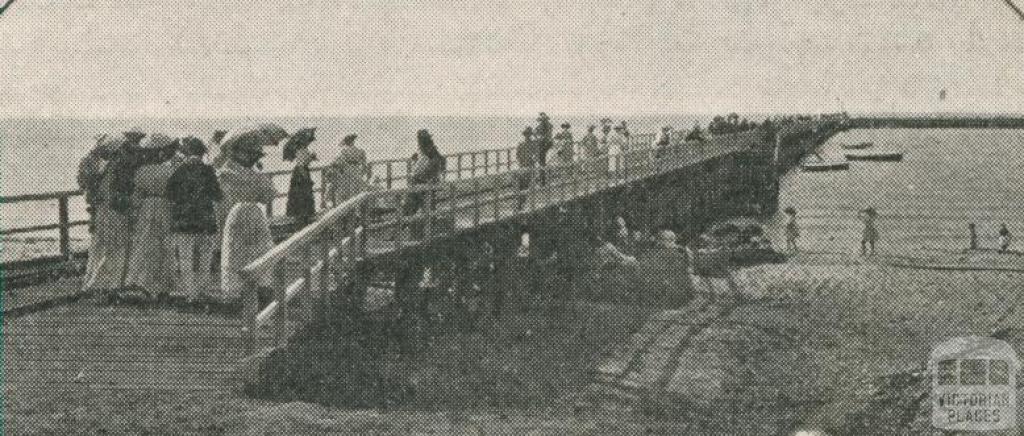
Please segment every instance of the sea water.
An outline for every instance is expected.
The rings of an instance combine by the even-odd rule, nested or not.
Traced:
[[[833,137],[818,150],[825,160],[844,158],[840,144],[870,141],[875,145],[865,151],[897,151],[905,153],[901,162],[851,161],[849,171],[821,172],[803,172],[795,168],[781,179],[780,210],[790,205],[797,209],[801,234],[799,245],[801,250],[840,253],[859,253],[863,226],[857,212],[871,206],[878,211],[876,226],[880,235],[877,246],[879,253],[911,253],[923,250],[960,250],[969,247],[968,223],[975,223],[980,248],[996,248],[998,226],[1005,223],[1020,243],[1024,243],[1024,187],[1021,177],[1024,169],[1024,130],[968,129],[863,129],[844,132]],[[780,212],[769,220],[775,244],[784,246],[785,216]]]

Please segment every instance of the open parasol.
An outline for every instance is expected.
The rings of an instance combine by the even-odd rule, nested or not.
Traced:
[[[267,123],[233,130],[226,135],[220,144],[221,154],[228,154],[234,147],[248,147],[260,149],[267,146],[275,146],[282,140],[288,137],[288,133],[281,127],[275,124]]]
[[[297,150],[307,147],[311,143],[316,140],[315,133],[316,127],[311,127],[298,130],[288,138],[283,147],[283,159],[287,161],[291,161],[295,159]]]

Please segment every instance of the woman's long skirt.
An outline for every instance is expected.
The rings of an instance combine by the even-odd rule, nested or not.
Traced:
[[[129,216],[113,210],[108,204],[97,205],[95,219],[95,231],[89,253],[89,259],[86,276],[83,281],[83,289],[88,291],[111,290],[117,290],[123,287],[123,280],[127,271],[127,253],[131,239],[131,221]]]
[[[273,248],[273,243],[269,225],[262,204],[247,202],[243,202],[235,205],[228,214],[223,231],[221,267],[221,275],[223,298],[230,300],[239,298],[247,286],[240,273],[243,268]],[[272,285],[272,275],[269,270],[253,278],[253,285],[260,287],[268,287]]]
[[[158,197],[150,197],[142,200],[134,224],[129,264],[125,285],[131,287],[137,287],[149,293],[170,293],[175,287],[171,284],[175,283],[174,264],[169,251],[170,217],[169,204],[166,199]]]

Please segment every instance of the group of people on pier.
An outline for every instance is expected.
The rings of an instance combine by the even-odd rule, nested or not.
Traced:
[[[231,302],[239,299],[242,283],[239,271],[272,247],[273,241],[266,208],[279,194],[270,175],[261,169],[266,147],[285,140],[283,159],[294,163],[288,192],[286,215],[301,227],[314,219],[317,211],[310,165],[318,157],[308,148],[315,139],[315,128],[301,129],[290,135],[279,128],[263,127],[231,133],[219,130],[208,142],[193,136],[174,138],[158,133],[128,132],[103,135],[79,164],[77,181],[84,192],[90,218],[91,243],[83,287],[116,299],[134,290],[155,298],[182,297],[190,301],[216,299]],[[326,208],[342,203],[369,188],[370,168],[365,152],[355,146],[356,134],[344,137],[337,159],[324,169],[322,206]],[[444,170],[445,160],[438,151],[428,130],[418,131],[419,157],[410,178],[410,185],[436,182]],[[403,213],[414,214],[422,205],[422,199],[410,198],[403,207]],[[221,286],[211,286],[212,273],[220,270]],[[210,149],[216,147],[221,151],[211,159],[205,159]],[[259,285],[269,286],[270,277],[261,277]]]

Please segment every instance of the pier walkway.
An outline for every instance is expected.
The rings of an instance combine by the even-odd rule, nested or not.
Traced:
[[[802,151],[772,149],[776,138],[757,130],[713,138],[703,142],[682,142],[663,149],[652,146],[653,135],[638,135],[625,153],[567,165],[520,169],[511,159],[512,149],[449,157],[448,175],[441,184],[408,188],[398,176],[387,181],[391,188],[364,193],[322,214],[315,223],[295,232],[284,231],[284,240],[242,272],[252,284],[243,298],[243,310],[222,313],[144,303],[134,306],[98,307],[89,302],[67,306],[59,304],[79,298],[76,277],[17,289],[14,299],[5,300],[5,315],[4,330],[5,363],[9,380],[43,388],[64,383],[66,387],[85,386],[108,389],[213,389],[229,385],[236,380],[229,368],[241,360],[285,344],[296,330],[309,323],[330,297],[358,286],[397,286],[395,279],[364,276],[365,264],[389,265],[461,236],[495,226],[518,225],[561,208],[583,205],[603,210],[608,193],[626,193],[690,168],[712,180],[726,180],[737,167],[733,160],[750,153],[770,161],[781,154],[801,155]],[[799,144],[803,148],[834,133],[834,125],[819,130],[815,122],[802,122],[786,127],[790,132],[809,134]],[[256,307],[255,284],[263,274],[274,276],[273,303],[262,309]],[[403,217],[399,207],[406,197],[418,191],[427,197],[421,213]],[[383,165],[392,176],[398,163],[392,161]],[[62,222],[55,227],[63,230],[74,222]],[[169,383],[165,374],[182,374]],[[528,188],[520,190],[524,180],[530,181]],[[56,307],[36,314],[32,311]]]

